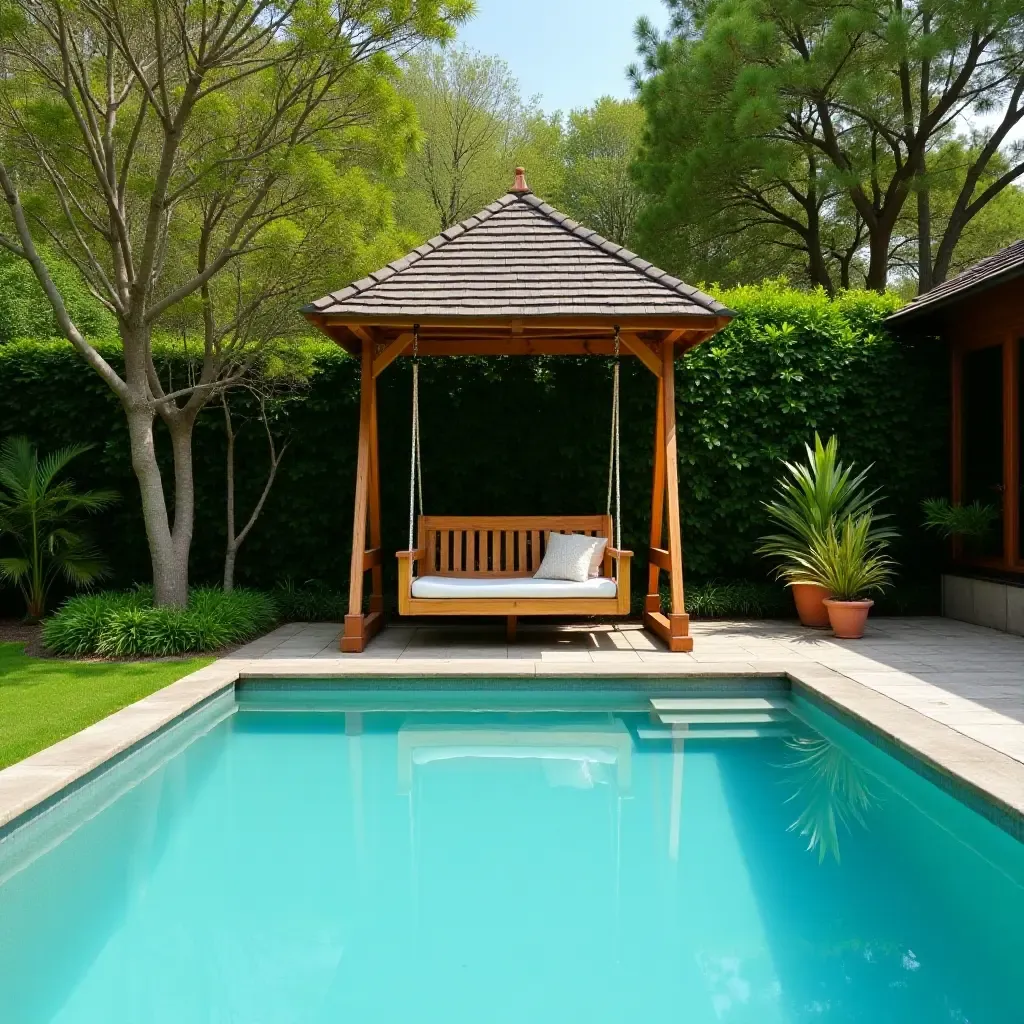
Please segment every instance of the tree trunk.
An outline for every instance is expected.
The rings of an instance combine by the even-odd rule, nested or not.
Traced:
[[[968,221],[967,217],[961,210],[955,209],[948,221],[936,251],[934,263],[930,278],[931,288],[944,282],[949,274],[956,246]]]
[[[225,422],[226,444],[226,544],[223,575],[223,590],[228,593],[233,590],[234,575],[237,550],[235,522],[235,489],[234,466],[235,436],[230,410],[228,395],[224,393],[221,398]]]
[[[235,567],[237,548],[234,543],[229,543],[226,548],[225,554],[223,578],[223,590],[230,593],[233,589]]]
[[[887,283],[889,260],[889,250],[891,242],[891,228],[876,222],[875,226],[869,230],[869,264],[865,284],[867,289],[876,291],[881,293],[885,291]]]
[[[930,290],[932,286],[931,219],[929,187],[920,183],[917,192],[918,234],[918,272],[919,278],[918,293],[922,294]],[[918,171],[919,179],[923,179],[925,171],[924,157],[922,155],[921,164]]]
[[[816,184],[816,162],[810,157],[808,167],[808,183],[806,199],[804,204],[807,220],[807,229],[805,241],[808,258],[808,274],[812,287],[822,287],[831,298],[835,296],[835,288],[828,269],[821,242],[821,226]]]
[[[156,456],[154,433],[154,414],[146,402],[126,409],[130,438],[132,466],[139,483],[143,516],[152,562],[154,594],[154,603],[159,606],[185,606],[188,598],[188,558],[191,535],[189,530],[188,542],[182,546],[172,530],[165,497],[161,472]],[[176,502],[175,519],[182,513]],[[177,477],[178,461],[177,455],[174,462]],[[189,469],[192,456],[189,451]]]
[[[235,436],[228,395],[225,391],[221,396],[227,442],[226,449],[226,540],[223,579],[223,588],[226,593],[233,590],[234,578],[237,555],[243,542],[257,521],[272,487],[287,444],[278,449],[275,443],[267,415],[264,398],[260,398],[260,416],[267,438],[270,466],[263,490],[248,520],[241,531],[236,531],[235,470]]]
[[[812,287],[822,287],[829,297],[835,297],[835,287],[828,270],[826,261],[819,247],[814,246],[808,248],[808,276]]]

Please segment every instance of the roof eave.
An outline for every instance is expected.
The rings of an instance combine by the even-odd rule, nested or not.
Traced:
[[[911,302],[885,319],[884,323],[891,325],[897,323],[901,326],[926,317],[953,304],[975,297],[993,288],[1020,277],[1024,277],[1024,263],[1006,269],[958,290],[953,291],[940,298],[915,304]]]
[[[584,329],[590,324],[613,329],[617,324],[620,328],[639,330],[670,330],[677,327],[718,325],[723,327],[738,314],[725,306],[721,310],[684,313],[636,314],[625,312],[565,314],[482,312],[478,315],[462,314],[440,314],[396,315],[372,313],[350,313],[343,309],[323,311],[307,305],[299,311],[314,325],[344,326],[349,323],[364,326],[410,326],[415,323],[424,326],[446,326],[471,328],[486,324],[511,327],[523,324],[542,326],[548,323],[577,324]]]

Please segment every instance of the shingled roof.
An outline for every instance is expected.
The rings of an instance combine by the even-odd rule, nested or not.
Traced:
[[[1024,274],[1024,238],[997,253],[978,262],[957,275],[927,291],[887,318],[887,323],[900,326],[914,319],[928,315],[949,304],[970,295],[975,294]]]
[[[664,272],[632,252],[583,227],[527,191],[512,191],[476,214],[436,236],[402,258],[336,292],[315,301],[301,309],[306,316],[403,317],[522,317],[564,315],[632,318],[645,316],[728,317],[733,312],[711,297]]]

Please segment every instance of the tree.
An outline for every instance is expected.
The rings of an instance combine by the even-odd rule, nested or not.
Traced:
[[[661,40],[643,23],[637,27],[645,68],[637,73],[641,99],[652,121],[644,162],[670,165],[677,156],[680,172],[668,175],[677,192],[661,187],[678,209],[701,184],[693,166],[733,151],[744,177],[753,172],[785,187],[788,179],[778,168],[814,158],[828,190],[842,192],[865,235],[865,277],[868,288],[885,288],[894,234],[910,196],[916,196],[917,271],[922,291],[947,277],[958,241],[971,220],[1024,172],[1024,150],[1007,142],[1024,115],[1024,9],[1017,0],[975,0],[963,3],[936,3],[920,0],[666,0],[673,12],[673,37]],[[936,239],[930,215],[929,160],[935,149],[948,141],[964,118],[996,115],[972,142],[972,159],[940,235]],[[1001,155],[1006,171],[993,176],[992,165]],[[792,200],[806,206],[803,191]]]
[[[0,444],[0,536],[10,536],[19,550],[19,555],[0,558],[0,579],[6,578],[17,585],[25,598],[27,618],[37,620],[44,616],[47,597],[54,582],[60,577],[73,587],[85,586],[105,576],[107,569],[98,551],[77,528],[82,516],[105,510],[117,500],[116,493],[108,490],[76,491],[73,482],[56,480],[70,462],[93,446],[86,444],[65,447],[40,460],[37,450],[26,437],[13,437]]]
[[[563,170],[555,201],[561,210],[615,242],[628,247],[644,195],[630,172],[645,127],[643,109],[634,101],[602,97],[590,108],[574,111],[568,117],[561,148]]]
[[[557,119],[546,119],[535,103],[523,102],[517,81],[504,61],[466,48],[448,48],[412,58],[402,89],[416,110],[421,136],[415,151],[408,160],[402,219],[419,235],[430,236],[446,229],[488,205],[511,185],[513,168],[518,164],[526,165],[535,188],[552,186],[545,169],[554,164],[559,132]]]
[[[329,8],[310,0],[234,0],[208,5],[175,0],[132,3],[127,0],[19,0],[6,8],[0,45],[5,71],[0,87],[0,123],[4,131],[0,180],[10,214],[0,245],[29,263],[54,311],[60,330],[119,399],[128,420],[133,468],[140,486],[157,604],[185,605],[193,523],[192,434],[199,411],[243,374],[269,339],[279,336],[301,293],[316,294],[323,276],[357,260],[388,227],[381,212],[387,205],[363,166],[396,166],[413,131],[407,111],[394,97],[397,58],[424,40],[445,40],[471,8],[471,0],[362,0]],[[44,241],[57,248],[116,319],[124,351],[123,371],[106,361],[74,321],[47,260]],[[197,326],[198,372],[180,387],[164,388],[153,359],[153,333],[185,324]],[[159,419],[169,434],[173,470],[167,487],[157,456],[154,423]]]
[[[265,350],[258,365],[251,368],[243,379],[221,394],[226,444],[226,540],[222,584],[225,591],[233,590],[239,550],[258,520],[276,479],[278,470],[290,442],[279,421],[287,419],[284,404],[297,397],[308,384],[314,372],[313,354],[308,345],[290,349],[278,344]],[[254,419],[260,424],[267,443],[268,466],[261,490],[244,525],[238,530],[236,510],[236,443],[243,428]],[[241,416],[232,411],[232,400],[243,407]]]

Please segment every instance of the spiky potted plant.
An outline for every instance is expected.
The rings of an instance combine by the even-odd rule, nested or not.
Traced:
[[[832,595],[824,601],[834,636],[845,639],[857,639],[863,636],[868,615],[874,602],[867,595],[880,592],[891,584],[894,563],[887,553],[888,540],[873,533],[873,517],[870,512],[857,517],[846,517],[838,527],[833,523],[819,536],[813,539],[808,553],[799,560],[803,568],[791,569],[793,579],[815,583],[827,589]]]
[[[838,458],[838,438],[832,435],[825,444],[816,432],[813,446],[806,445],[806,461],[802,463],[784,463],[785,471],[777,483],[775,500],[762,503],[776,531],[761,538],[761,546],[756,550],[774,561],[776,578],[783,580],[791,590],[801,624],[822,629],[830,624],[825,602],[830,593],[824,585],[810,580],[804,571],[806,558],[816,540],[824,535],[831,526],[848,518],[873,513],[878,499],[878,492],[864,489],[868,469],[854,475],[854,465],[845,466]],[[894,531],[880,524],[885,515],[873,515],[873,536],[879,540],[894,536]]]

